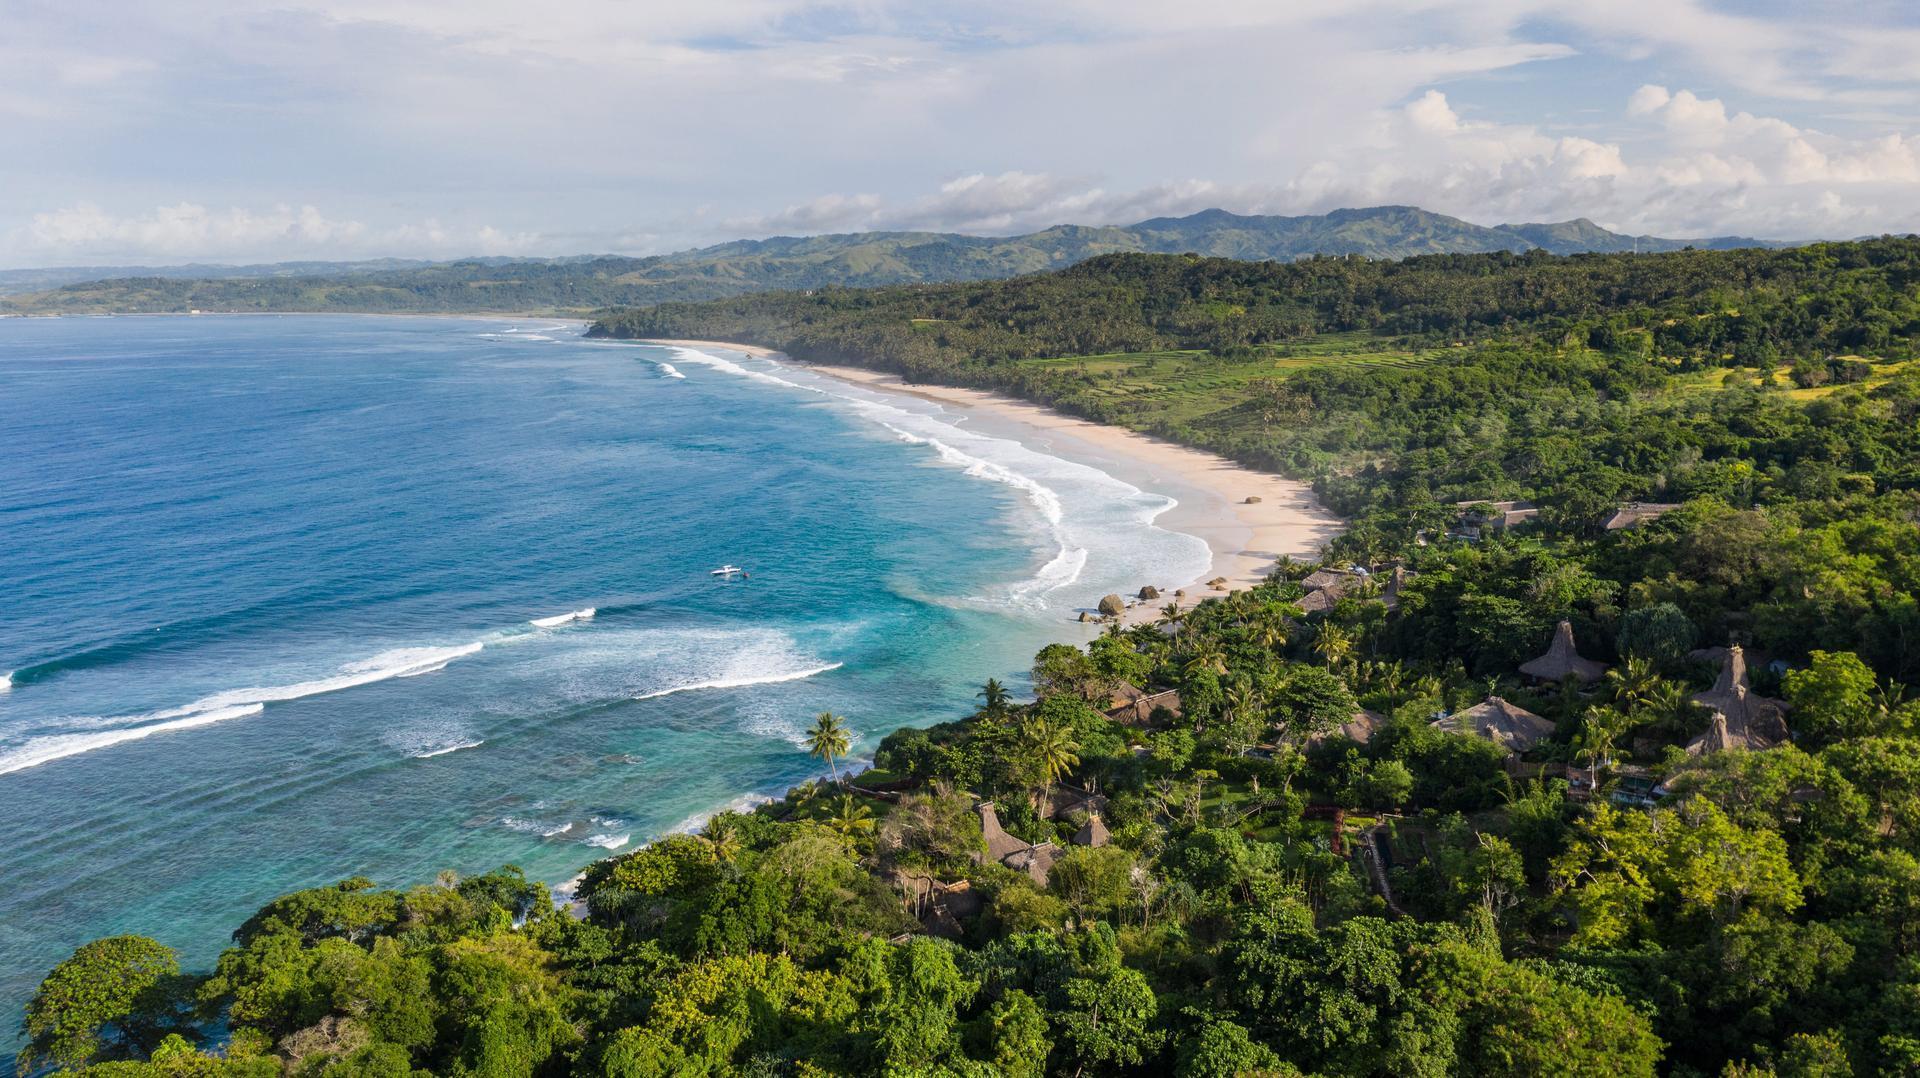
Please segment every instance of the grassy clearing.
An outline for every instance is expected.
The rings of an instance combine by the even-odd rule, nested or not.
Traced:
[[[1668,384],[1666,392],[1670,394],[1687,395],[1715,392],[1730,388],[1759,386],[1765,381],[1761,373],[1749,368],[1704,370],[1676,376]],[[1806,388],[1794,387],[1790,377],[1792,365],[1783,363],[1772,372],[1772,381],[1789,399],[1808,401],[1829,395],[1851,387],[1842,383]],[[1890,360],[1848,355],[1840,358],[1866,360],[1872,367],[1872,373],[1866,379],[1850,386],[1865,389],[1871,389],[1888,382],[1904,370],[1920,364],[1920,360]]]
[[[1444,353],[1439,349],[1421,351],[1385,348],[1378,338],[1362,333],[1324,335],[1303,343],[1264,346],[1249,356],[1220,357],[1203,350],[1175,350],[1058,357],[1026,361],[1025,367],[1081,376],[1085,395],[1143,422],[1164,421],[1183,424],[1205,415],[1229,411],[1252,397],[1257,383],[1289,377],[1296,372],[1334,365],[1410,369]]]

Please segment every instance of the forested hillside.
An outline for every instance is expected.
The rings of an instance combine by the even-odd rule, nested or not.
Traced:
[[[759,291],[995,279],[1060,268],[1095,256],[1117,252],[1185,252],[1244,259],[1290,260],[1317,254],[1357,254],[1375,258],[1399,258],[1422,253],[1495,251],[1672,250],[1693,241],[1702,247],[1752,246],[1759,242],[1735,237],[1690,241],[1617,235],[1584,220],[1556,224],[1487,227],[1409,207],[1380,207],[1301,217],[1247,216],[1212,210],[1181,218],[1158,218],[1127,227],[1058,226],[1023,236],[993,237],[921,232],[874,232],[742,241],[650,258],[603,257],[511,261],[497,258],[405,267],[354,266],[287,272],[269,266],[203,273],[127,273],[0,300],[0,313],[113,313],[211,311],[321,311],[578,313],[611,305],[703,300]]]
[[[870,769],[590,867],[568,911],[511,869],[392,892],[357,879],[284,897],[246,922],[214,970],[181,972],[167,948],[139,936],[96,942],[53,971],[28,1011],[29,1062],[109,1074],[1420,1075],[1867,1075],[1920,1071],[1920,558],[1920,240],[1885,240],[1791,250],[1627,256],[1489,255],[1268,264],[1114,255],[1055,274],[998,283],[772,295],[609,315],[596,333],[731,339],[1019,394],[1309,476],[1354,525],[1318,565],[1282,565],[1255,589],[1155,597],[1159,619],[1039,652],[1025,697],[986,680],[973,715],[884,738]],[[848,722],[821,714],[808,741],[825,774],[843,775]]]

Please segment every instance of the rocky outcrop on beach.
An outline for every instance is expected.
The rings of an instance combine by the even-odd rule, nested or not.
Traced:
[[[1108,594],[1101,599],[1098,604],[1098,609],[1101,614],[1107,616],[1119,616],[1123,614],[1126,608],[1124,600],[1118,594]]]
[[[1138,598],[1142,600],[1155,600],[1161,597],[1160,591],[1155,587],[1151,585],[1146,585],[1141,588],[1138,593]]]

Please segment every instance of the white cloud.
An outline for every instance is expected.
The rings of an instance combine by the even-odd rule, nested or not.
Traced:
[[[1651,84],[1642,84],[1628,100],[1628,114],[1632,116],[1640,116],[1663,109],[1671,100],[1671,95],[1665,87]]]
[[[538,250],[542,241],[537,235],[509,233],[487,226],[472,230],[450,230],[432,219],[374,229],[361,222],[329,217],[313,206],[278,205],[264,210],[235,207],[217,210],[188,202],[159,207],[141,215],[119,216],[84,201],[58,210],[35,214],[26,225],[3,238],[0,248],[16,252],[16,257],[40,257],[47,264],[99,262],[331,259],[430,254],[445,257],[479,254],[523,255]]]
[[[417,242],[416,254],[670,248],[737,235],[885,227],[1007,232],[1065,221],[1121,221],[1215,204],[1285,213],[1380,201],[1412,202],[1478,219],[1579,214],[1666,232],[1850,233],[1913,225],[1920,29],[1884,18],[1885,5],[1744,8],[1717,0],[1195,0],[1060,0],[1051,4],[886,0],[578,0],[541,6],[508,0],[69,0],[12,14],[0,39],[0,145],[7,148],[7,183],[0,186],[0,264],[68,261],[112,248],[160,259],[342,256]],[[327,208],[314,222],[278,204]]]

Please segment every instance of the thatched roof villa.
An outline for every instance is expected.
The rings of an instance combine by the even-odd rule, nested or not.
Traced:
[[[1582,683],[1588,683],[1599,679],[1607,669],[1606,664],[1581,657],[1577,652],[1570,621],[1562,620],[1558,623],[1548,650],[1545,654],[1519,666],[1520,672],[1543,682],[1558,683],[1571,676]]]

